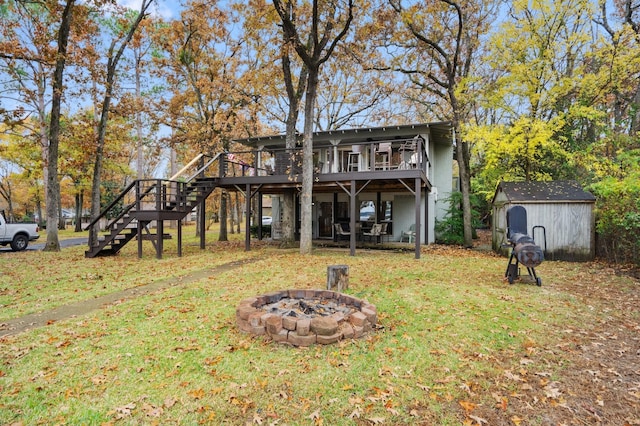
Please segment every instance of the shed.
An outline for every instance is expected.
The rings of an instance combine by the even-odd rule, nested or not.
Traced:
[[[497,187],[492,203],[492,246],[495,251],[508,255],[508,249],[502,246],[508,243],[506,235],[506,213],[509,208],[516,205],[524,207],[527,212],[527,232],[543,250],[547,260],[588,261],[595,257],[595,197],[590,193],[582,189],[576,181],[557,181],[537,182],[529,181],[527,182],[501,182]]]

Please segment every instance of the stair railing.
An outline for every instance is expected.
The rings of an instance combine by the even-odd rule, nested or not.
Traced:
[[[158,194],[155,207],[159,210],[168,205],[166,201],[162,204],[162,196],[167,197],[171,195],[170,191],[168,192],[166,186],[173,183],[178,183],[177,193],[172,195],[175,197],[175,208],[183,208],[187,203],[186,197],[185,184],[191,181],[196,177],[200,175],[212,165],[216,160],[224,161],[224,153],[220,153],[212,157],[205,154],[199,154],[180,170],[169,179],[136,180],[130,183],[120,194],[100,212],[100,214],[84,227],[85,231],[96,225],[100,219],[104,218],[110,212],[126,197],[130,194],[134,197],[134,201],[122,207],[122,211],[113,219],[107,224],[106,229],[109,229],[134,207],[138,209],[142,208],[141,202],[144,197],[150,196],[154,189],[161,189],[164,195]],[[197,169],[183,181],[177,181],[180,177],[194,167],[197,163],[201,163]],[[143,182],[154,181],[155,183],[142,190],[140,189],[144,186]],[[206,162],[203,159],[208,158]]]
[[[113,200],[109,205],[102,210],[100,214],[89,223],[83,230],[88,230],[98,222],[101,218],[105,217],[108,212],[113,208],[133,189],[137,182],[133,181],[122,191],[120,195]],[[124,207],[117,220],[123,216],[127,212],[135,205],[135,201],[127,206]]]
[[[186,175],[194,166],[198,165],[196,169],[184,178],[184,182],[189,182],[200,175],[206,170],[215,162],[219,160],[222,161],[224,160],[220,158],[225,154],[223,153],[219,153],[212,157],[208,155],[204,154],[199,154],[180,170],[168,179],[172,181],[178,180],[180,177]]]
[[[208,161],[205,163],[197,170],[187,179],[187,182],[189,182],[196,177],[201,174],[213,164],[213,163],[224,155],[224,153],[219,153],[213,157],[210,157]],[[219,161],[224,161],[224,158],[221,160]]]

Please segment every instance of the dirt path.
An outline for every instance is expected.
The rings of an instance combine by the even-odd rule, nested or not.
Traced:
[[[27,330],[45,326],[55,322],[84,315],[114,303],[121,302],[176,286],[188,284],[241,266],[262,259],[259,257],[238,261],[230,262],[211,269],[203,270],[181,277],[171,278],[124,290],[87,300],[72,303],[49,311],[30,314],[25,316],[0,323],[0,338],[10,335],[18,334]]]

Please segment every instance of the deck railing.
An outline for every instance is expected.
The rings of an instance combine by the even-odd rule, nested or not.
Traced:
[[[314,173],[321,174],[402,170],[420,169],[429,177],[430,162],[424,140],[419,138],[414,138],[344,144],[315,147],[313,151]],[[266,148],[262,150],[228,152],[224,154],[224,165],[221,169],[221,176],[227,177],[250,176],[284,175],[299,174],[302,170],[302,147],[291,149],[276,149]]]

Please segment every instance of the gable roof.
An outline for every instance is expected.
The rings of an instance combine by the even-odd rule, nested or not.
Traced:
[[[454,143],[453,139],[452,126],[450,122],[434,122],[428,123],[401,125],[396,125],[377,127],[371,127],[314,132],[313,136],[314,142],[314,146],[330,146],[332,141],[339,140],[343,143],[371,141],[378,141],[391,140],[397,138],[409,138],[419,134],[429,134],[431,142],[439,145],[446,144],[450,146]],[[280,135],[262,136],[234,140],[234,141],[250,147],[266,146],[279,146],[284,147],[286,134],[278,134]],[[298,139],[301,144],[302,141],[302,134],[298,134]]]
[[[548,181],[542,182],[526,181],[524,182],[501,182],[498,186],[492,202],[495,202],[497,194],[502,191],[506,197],[508,201],[513,202],[579,202],[595,202],[595,195],[583,190],[577,181]]]

